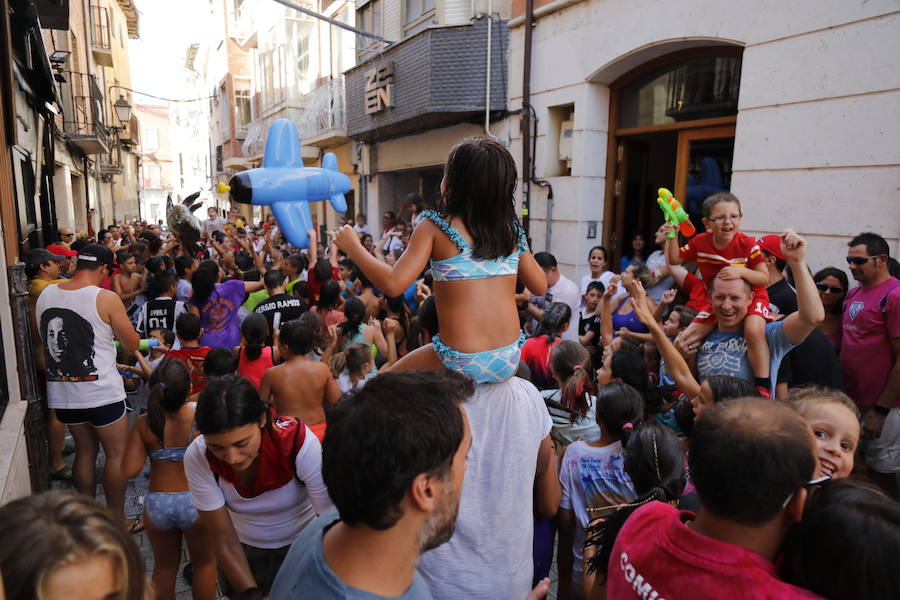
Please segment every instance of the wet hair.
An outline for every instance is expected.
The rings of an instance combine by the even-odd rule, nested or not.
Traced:
[[[331,410],[328,419],[328,431],[322,447],[322,477],[343,522],[352,527],[362,524],[374,530],[385,530],[394,526],[403,515],[403,500],[415,478],[423,474],[445,482],[451,476],[453,460],[465,437],[465,423],[459,406],[475,392],[471,379],[453,371],[412,371],[386,373],[374,377]],[[379,452],[370,451],[378,446]]]
[[[346,320],[338,325],[340,332],[347,337],[351,337],[357,333],[362,325],[365,317],[365,304],[357,298],[351,297],[343,304],[343,310]]]
[[[190,312],[185,312],[177,317],[175,323],[175,329],[179,337],[184,340],[195,340],[199,339],[201,331],[201,321],[199,316]]]
[[[147,259],[145,266],[146,270],[151,274],[155,276],[161,273],[165,270],[165,263],[161,257],[157,256],[152,257]]]
[[[625,446],[623,468],[630,478],[636,494],[635,501],[621,506],[602,521],[591,525],[586,532],[586,546],[597,546],[597,552],[590,561],[589,572],[601,574],[601,583],[605,581],[609,562],[617,535],[628,518],[636,509],[652,501],[673,502],[681,496],[683,488],[683,454],[677,438],[671,429],[655,421],[648,421],[636,430]]]
[[[849,283],[847,275],[843,270],[835,267],[825,267],[817,272],[813,277],[814,282],[818,284],[824,279],[830,276],[836,278],[839,282],[844,291],[843,295],[845,299],[849,287]],[[831,309],[832,314],[842,314],[843,310],[843,297],[841,302],[836,302]]]
[[[235,362],[233,353],[229,348],[217,347],[211,349],[207,354],[203,362],[203,372],[210,381],[216,378],[220,378],[234,373],[235,369]]]
[[[151,256],[155,256],[160,250],[162,246],[162,242],[159,236],[149,231],[143,231],[136,236],[147,246],[148,252]]]
[[[373,361],[371,348],[364,344],[356,343],[347,347],[346,349],[332,357],[329,365],[335,378],[339,377],[345,369],[351,380],[358,379],[365,375],[364,369],[366,364]]]
[[[873,232],[865,232],[857,235],[846,245],[851,248],[860,245],[865,245],[868,256],[877,256],[881,255],[890,256],[890,249],[888,244],[883,237]]]
[[[333,267],[327,258],[323,257],[319,257],[317,260],[313,270],[316,277],[321,284],[332,279],[333,273]]]
[[[699,312],[694,309],[683,305],[676,305],[671,309],[670,313],[677,313],[679,326],[682,329],[687,328]]]
[[[727,375],[712,375],[704,380],[710,388],[713,394],[713,402],[719,403],[730,399],[752,397],[759,397],[759,393],[754,384],[744,379]]]
[[[317,310],[321,312],[336,309],[339,302],[341,290],[341,283],[332,279],[330,279],[322,283],[320,290],[319,297],[317,304]]]
[[[285,276],[284,272],[279,269],[271,269],[267,271],[263,277],[264,285],[267,290],[276,289],[284,284]]]
[[[250,424],[257,424],[263,416],[268,414],[268,406],[260,397],[257,390],[248,379],[230,374],[209,381],[199,396],[195,417],[197,429],[204,435],[215,434],[235,429]]]
[[[92,498],[62,490],[53,490],[20,498],[0,507],[0,528],[6,542],[0,548],[0,570],[3,574],[3,586],[6,597],[12,600],[30,598],[41,600],[46,599],[45,588],[48,577],[58,569],[96,555],[108,557],[118,570],[123,592],[119,597],[123,600],[143,600],[150,592],[142,555],[133,537],[125,529],[120,518]]]
[[[166,357],[162,360],[153,371],[149,380],[149,390],[147,420],[150,431],[164,444],[165,415],[177,412],[184,404],[190,392],[191,384],[191,377],[186,365],[179,359]]]
[[[790,393],[789,400],[797,411],[801,414],[805,416],[811,408],[825,404],[834,404],[842,406],[848,409],[858,421],[861,415],[859,409],[853,400],[846,394],[840,390],[819,386],[814,385],[795,388]]]
[[[554,347],[551,352],[550,358],[553,371],[562,383],[561,396],[562,404],[570,411],[570,421],[573,422],[587,413],[589,406],[588,396],[594,394],[595,390],[589,373],[590,365],[590,356],[584,346],[576,341],[564,340]]]
[[[188,256],[180,256],[175,259],[175,270],[178,276],[184,276],[186,272],[193,264],[195,258]]]
[[[214,271],[207,268],[199,268],[192,276],[192,285],[193,293],[190,301],[199,308],[202,308],[207,302],[215,290],[215,286],[218,282],[219,276],[218,269]]]
[[[269,330],[268,321],[264,315],[256,313],[250,313],[241,324],[240,329],[242,335],[246,343],[245,348],[246,357],[251,361],[259,360],[269,335]]]
[[[299,319],[295,319],[282,324],[279,334],[279,342],[288,348],[293,355],[300,356],[304,356],[313,350],[315,339],[313,328],[308,323]]]
[[[154,288],[158,295],[161,296],[169,292],[172,288],[176,286],[176,276],[168,271],[164,271],[154,276]]]
[[[535,260],[538,264],[543,270],[548,270],[551,268],[556,268],[558,265],[556,258],[551,254],[547,252],[539,252],[534,255]]]
[[[888,498],[872,484],[865,481],[839,479],[827,481],[809,501],[804,511],[802,521],[793,525],[784,542],[780,575],[787,582],[833,600],[856,600],[862,598],[895,598],[900,587],[900,571],[895,566],[897,557],[900,553],[900,504]]]
[[[741,204],[738,198],[734,195],[728,192],[719,192],[709,196],[703,201],[702,208],[703,217],[709,218],[714,207],[721,203],[734,203],[738,205],[739,211],[741,210]]]
[[[614,436],[618,436],[622,441],[623,446],[627,444],[630,436],[642,421],[644,413],[642,396],[636,389],[626,383],[618,382],[611,382],[598,389],[596,398],[596,415],[597,423],[604,432]]]
[[[749,526],[763,525],[776,516],[787,499],[811,479],[816,467],[812,436],[803,417],[789,405],[762,398],[740,398],[718,403],[704,411],[696,421],[692,432],[689,458],[690,472],[702,506],[718,517]]]
[[[460,217],[472,238],[472,257],[484,259],[496,259],[511,254],[518,245],[519,231],[515,208],[514,195],[517,179],[515,161],[507,149],[497,142],[487,138],[465,138],[456,144],[450,151],[444,172],[445,187],[442,196],[442,213]]]
[[[566,304],[562,302],[554,302],[543,311],[537,331],[535,335],[543,335],[547,336],[547,344],[552,344],[562,333],[563,326],[567,324],[572,318],[572,312],[570,307]]]
[[[165,345],[171,348],[174,343],[176,338],[175,334],[172,330],[165,328],[152,328],[148,333],[152,334],[153,331],[158,331]]]
[[[588,253],[588,258],[589,260],[591,254],[596,250],[598,250],[602,251],[604,258],[604,259],[608,264],[608,258],[609,254],[606,248],[603,246],[598,245],[591,248]]]

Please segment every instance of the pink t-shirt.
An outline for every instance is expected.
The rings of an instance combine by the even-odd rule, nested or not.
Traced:
[[[900,280],[892,277],[885,282],[868,290],[858,286],[849,291],[844,302],[842,321],[842,336],[840,360],[846,389],[851,398],[862,407],[873,405],[885,387],[895,359],[891,345],[891,338],[900,338]],[[886,298],[883,307],[880,302]]]
[[[681,511],[665,503],[651,502],[633,513],[618,534],[610,558],[606,600],[633,600],[639,598],[714,600],[725,598],[740,598],[746,600],[768,600],[817,599],[817,595],[779,580],[774,565],[761,555],[741,547],[709,538],[690,530],[684,523],[694,518],[693,512]]]

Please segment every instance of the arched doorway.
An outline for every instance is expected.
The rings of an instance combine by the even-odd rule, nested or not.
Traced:
[[[641,232],[650,243],[654,231],[663,223],[663,216],[656,203],[658,187],[668,187],[688,211],[698,230],[703,230],[700,222],[702,201],[710,194],[730,189],[741,65],[742,48],[733,46],[709,46],[689,49],[656,58],[623,75],[610,85],[610,112],[604,235],[616,266],[623,253],[629,252],[632,234]]]

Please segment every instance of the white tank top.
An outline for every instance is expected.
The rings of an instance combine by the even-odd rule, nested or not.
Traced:
[[[58,409],[76,409],[95,408],[126,399],[123,381],[116,367],[116,350],[111,326],[100,318],[97,309],[97,296],[102,288],[89,286],[75,290],[64,290],[54,284],[47,287],[38,299],[36,306],[36,318],[40,334],[43,339],[49,408]]]

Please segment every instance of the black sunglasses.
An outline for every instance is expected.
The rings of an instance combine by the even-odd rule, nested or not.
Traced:
[[[834,294],[839,294],[844,293],[845,290],[841,287],[829,286],[823,283],[817,283],[816,286],[820,291],[825,292],[830,292]]]
[[[60,235],[63,237],[71,237],[75,235],[74,233],[64,233]]]
[[[879,256],[873,256],[869,257],[846,257],[847,265],[853,264],[859,266],[865,265],[868,261],[877,259]]]

